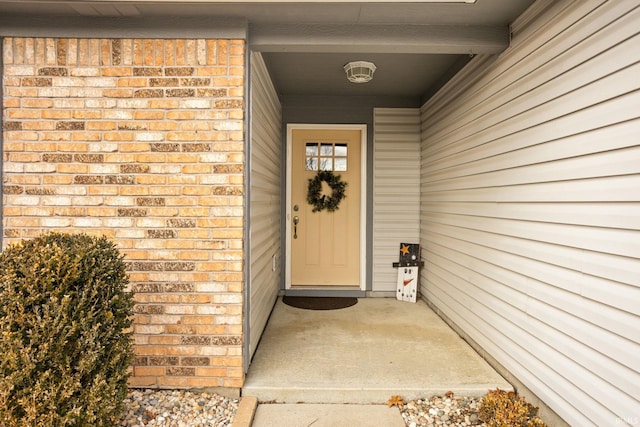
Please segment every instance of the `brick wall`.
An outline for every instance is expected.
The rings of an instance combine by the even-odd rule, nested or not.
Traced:
[[[241,387],[243,379],[242,351],[244,111],[244,42],[240,40],[166,40],[7,38],[3,39],[3,167],[3,245],[50,230],[79,231],[112,237],[125,255],[136,296],[134,386],[183,387]]]

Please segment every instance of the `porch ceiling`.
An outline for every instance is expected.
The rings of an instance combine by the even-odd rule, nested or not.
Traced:
[[[250,49],[263,53],[266,64],[280,94],[284,96],[408,96],[427,97],[449,78],[474,54],[498,53],[507,47],[509,40],[508,26],[535,0],[478,0],[471,2],[457,0],[405,1],[290,1],[133,0],[0,0],[0,35],[58,35],[75,26],[82,29],[69,35],[76,36],[97,28],[109,28],[114,34],[144,36],[145,30],[158,27],[173,35],[182,30],[210,32],[218,25],[248,25]],[[342,66],[352,60],[365,60],[375,62],[377,69],[373,81],[367,84],[348,84]]]

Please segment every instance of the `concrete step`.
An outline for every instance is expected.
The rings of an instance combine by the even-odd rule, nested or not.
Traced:
[[[385,404],[392,395],[400,395],[406,400],[429,397],[451,391],[457,395],[482,396],[490,389],[499,388],[511,391],[511,385],[504,379],[422,301],[415,303],[402,302],[386,298],[363,298],[355,306],[338,310],[318,311],[293,308],[278,300],[249,370],[243,389],[243,396],[256,396],[259,402],[357,404]]]
[[[363,405],[372,404],[376,405],[385,404],[393,396],[400,396],[406,401],[438,395],[443,395],[451,390],[455,395],[480,397],[484,395],[488,390],[498,388],[494,383],[462,387],[453,385],[437,387],[429,386],[416,388],[406,387],[380,387],[373,389],[350,387],[325,387],[321,388],[313,387],[270,386],[248,385],[243,388],[243,395],[255,396],[259,402],[268,402],[297,404],[301,403],[310,404],[348,404]],[[504,390],[511,390],[511,386],[506,386],[502,384],[500,388]]]

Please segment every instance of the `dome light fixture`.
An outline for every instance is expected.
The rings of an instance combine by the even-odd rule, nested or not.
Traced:
[[[347,63],[345,66],[344,64],[344,69],[347,75],[348,80],[353,83],[365,83],[371,81],[376,68],[375,64],[371,62],[363,61],[355,61]]]

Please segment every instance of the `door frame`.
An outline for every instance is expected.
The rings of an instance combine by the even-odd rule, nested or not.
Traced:
[[[292,203],[291,199],[292,161],[292,134],[294,130],[359,130],[361,134],[361,144],[360,161],[361,165],[360,208],[360,284],[359,289],[351,287],[342,288],[338,287],[304,287],[304,290],[315,291],[319,293],[344,290],[349,291],[357,290],[366,292],[366,234],[367,168],[367,124],[287,124],[286,149],[286,188],[285,221],[285,290],[297,289],[292,287],[291,280],[291,239],[292,235],[291,220]]]

